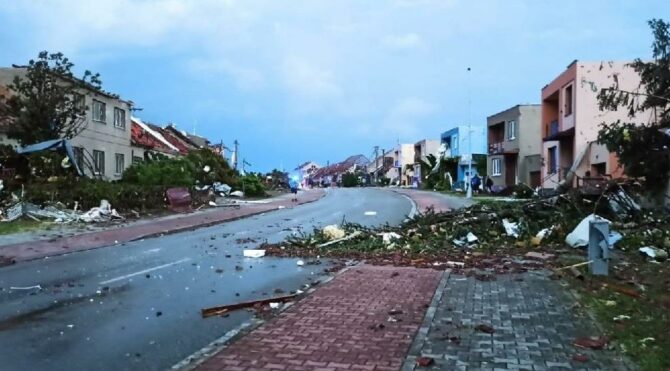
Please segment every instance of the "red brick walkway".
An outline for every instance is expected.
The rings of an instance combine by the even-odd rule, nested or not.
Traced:
[[[442,272],[426,269],[383,267],[362,265],[346,271],[269,322],[251,332],[203,363],[198,370],[236,370],[240,371],[277,369],[282,370],[399,370],[411,343],[422,322],[426,309],[430,303]],[[390,310],[401,310],[401,314],[390,316]],[[397,322],[387,321],[391,316],[401,320]]]

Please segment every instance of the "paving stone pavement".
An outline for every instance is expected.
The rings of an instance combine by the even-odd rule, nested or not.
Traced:
[[[335,371],[340,370],[399,370],[417,331],[421,325],[436,288],[444,272],[428,269],[385,267],[361,265],[345,271],[273,319],[247,334],[200,365],[198,370],[232,370],[245,371],[258,369]],[[397,314],[389,315],[391,310],[399,310]]]
[[[407,370],[439,369],[446,370],[555,370],[569,369],[590,370],[627,370],[626,363],[612,350],[585,350],[574,347],[572,343],[577,336],[596,336],[601,335],[590,318],[575,306],[575,299],[556,281],[549,280],[547,272],[538,271],[520,274],[498,275],[496,281],[481,281],[460,275],[449,275],[438,289],[419,334],[413,343],[402,369]],[[420,356],[434,358],[434,365],[427,367],[416,366],[416,358]],[[475,327],[482,324],[491,326],[496,331],[491,334],[476,330]],[[584,364],[572,360],[575,354],[586,354],[589,360]]]

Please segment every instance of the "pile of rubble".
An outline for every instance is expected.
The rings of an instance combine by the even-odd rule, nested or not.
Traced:
[[[398,227],[383,227],[371,229],[359,225],[344,223],[339,226],[328,226],[309,235],[294,236],[279,244],[267,244],[263,247],[269,255],[299,257],[336,257],[370,261],[377,264],[409,265],[421,267],[483,268],[499,272],[513,272],[541,266],[551,266],[553,257],[561,253],[586,254],[581,250],[571,249],[588,245],[588,222],[595,219],[611,220],[608,242],[611,248],[619,250],[636,250],[655,260],[663,260],[670,249],[670,219],[665,212],[643,211],[624,191],[616,192],[616,198],[587,199],[575,194],[568,194],[549,199],[537,199],[532,201],[479,203],[467,208],[441,213],[428,213],[420,215]]]
[[[61,203],[57,203],[43,207],[28,202],[16,200],[6,207],[0,209],[0,222],[11,222],[23,217],[38,221],[52,221],[56,223],[62,223],[83,222],[87,223],[102,222],[106,222],[116,220],[122,220],[126,219],[110,206],[109,201],[102,199],[99,207],[94,207],[85,212],[78,210],[78,205],[76,202],[73,209],[67,209],[65,205]]]

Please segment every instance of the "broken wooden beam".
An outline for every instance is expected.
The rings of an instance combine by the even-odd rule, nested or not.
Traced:
[[[289,295],[279,296],[274,297],[232,304],[225,305],[206,308],[202,309],[201,312],[202,318],[206,318],[209,317],[223,314],[230,311],[251,307],[258,305],[268,304],[272,302],[285,302],[295,298],[299,294],[293,294]]]

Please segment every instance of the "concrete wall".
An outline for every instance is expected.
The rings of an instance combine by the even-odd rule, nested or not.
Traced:
[[[80,90],[84,97],[87,108],[85,119],[85,129],[78,135],[70,140],[73,146],[84,148],[90,161],[94,150],[104,152],[105,161],[103,178],[110,180],[120,179],[121,174],[115,170],[116,165],[115,154],[121,154],[124,158],[124,169],[131,165],[133,153],[130,146],[131,128],[131,120],[130,103],[92,90]],[[25,69],[9,68],[0,68],[0,84],[5,85],[11,83],[15,76],[25,76]],[[103,102],[105,106],[105,122],[94,121],[92,114],[93,99]],[[124,128],[114,126],[114,108],[119,108],[125,112]],[[86,168],[87,175],[92,175]]]

